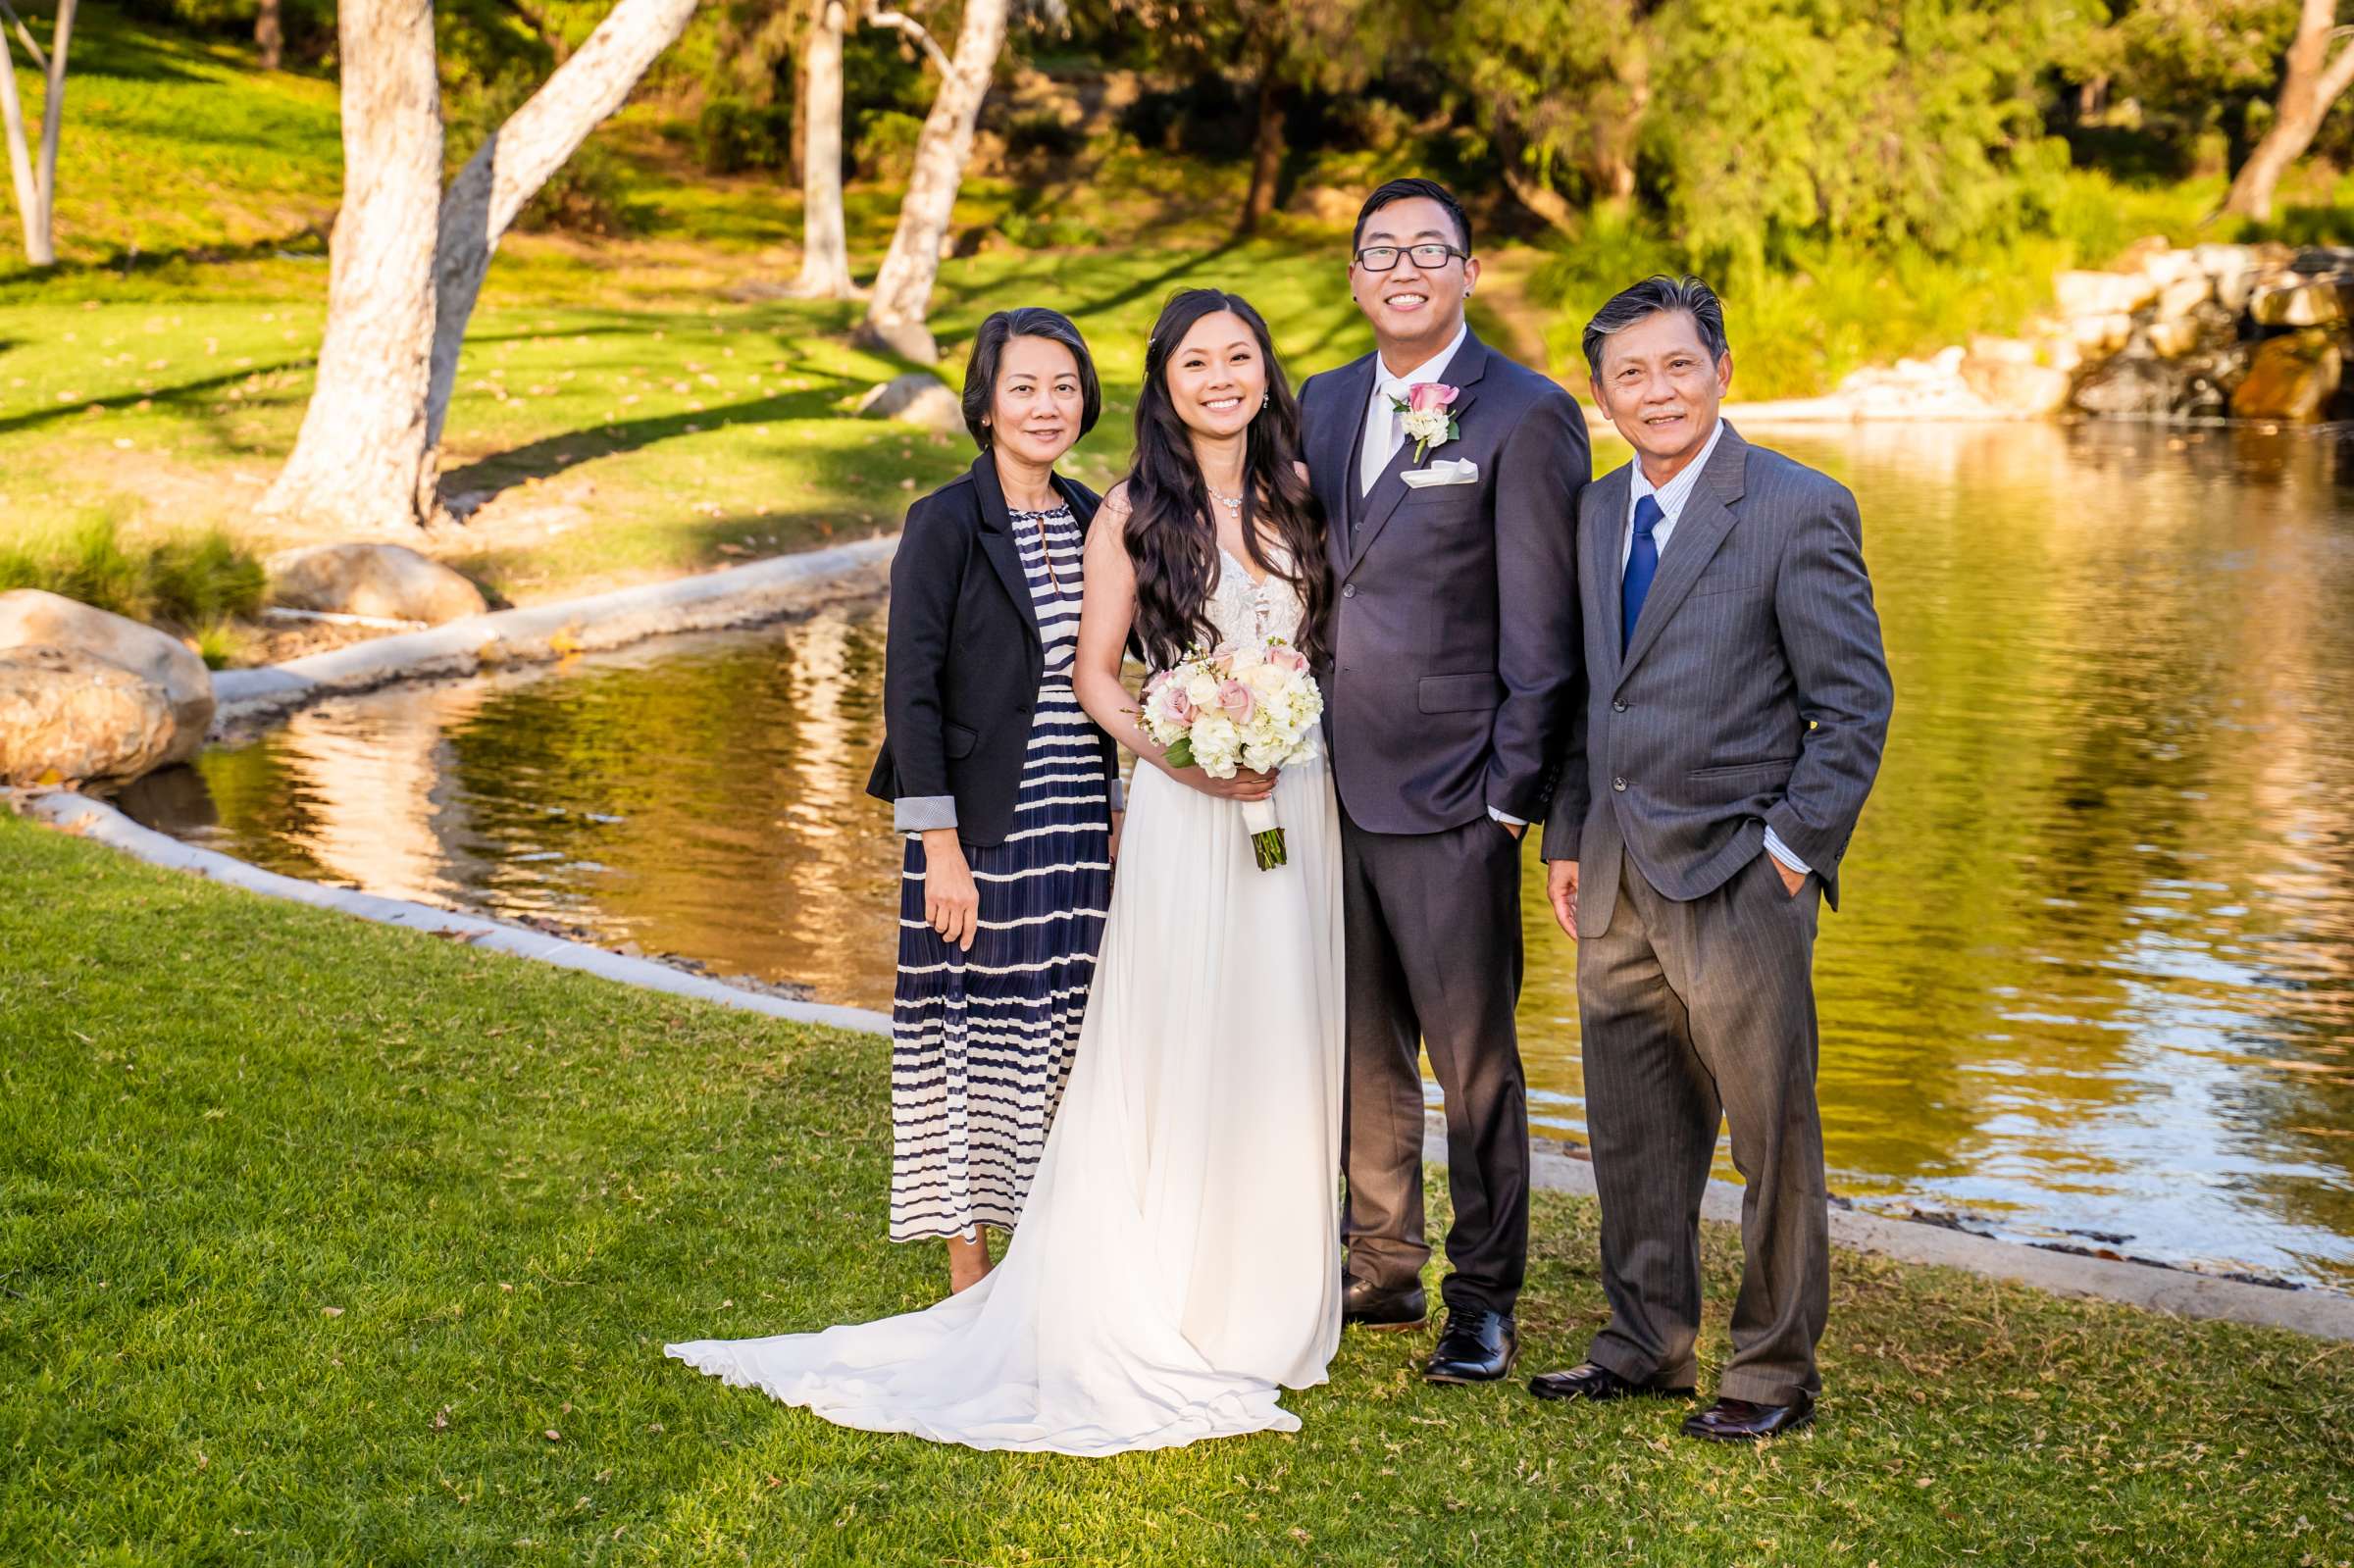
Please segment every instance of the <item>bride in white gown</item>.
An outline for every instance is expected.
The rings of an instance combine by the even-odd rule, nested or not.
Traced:
[[[1097,976],[1068,1086],[1004,1257],[979,1284],[924,1311],[809,1334],[667,1345],[669,1355],[844,1425],[981,1447],[1100,1455],[1300,1425],[1277,1395],[1324,1382],[1342,1331],[1337,1195],[1343,1078],[1343,968],[1338,810],[1322,755],[1265,776],[1220,781],[1166,767],[1140,729],[1118,672],[1131,636],[1157,668],[1197,643],[1281,637],[1313,650],[1329,593],[1321,528],[1298,465],[1297,412],[1257,313],[1230,294],[1189,289],[1171,298],[1148,347],[1135,465],[1090,531],[1075,688],[1087,711],[1139,757]],[[1239,801],[1269,788],[1290,851],[1288,865],[1258,870]]]

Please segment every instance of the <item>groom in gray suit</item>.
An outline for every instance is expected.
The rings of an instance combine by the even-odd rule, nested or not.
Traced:
[[[1732,372],[1720,302],[1704,281],[1654,278],[1610,300],[1583,333],[1596,399],[1637,456],[1585,491],[1578,547],[1588,695],[1542,840],[1556,919],[1577,942],[1586,1115],[1601,1204],[1603,1284],[1611,1315],[1579,1367],[1533,1380],[1539,1397],[1593,1400],[1693,1392],[1701,1298],[1698,1217],[1721,1122],[1730,1124],[1733,1162],[1743,1177],[1744,1271],[1716,1402],[1683,1422],[1688,1436],[1732,1442],[1769,1437],[1810,1420],[1819,1387],[1815,1356],[1827,1305],[1827,1201],[1816,1081],[1817,1031],[1811,971],[1818,904],[1838,908],[1840,864],[1877,772],[1893,700],[1853,495],[1829,478],[1746,441],[1718,417]]]
[[[1576,501],[1592,471],[1580,410],[1561,387],[1490,348],[1466,328],[1463,309],[1480,272],[1462,207],[1440,184],[1401,178],[1374,190],[1357,217],[1349,275],[1353,296],[1374,329],[1376,351],[1306,381],[1300,395],[1311,480],[1326,518],[1337,597],[1326,721],[1342,821],[1347,987],[1346,1318],[1367,1327],[1408,1327],[1424,1321],[1423,1092],[1418,1057],[1425,1048],[1443,1091],[1454,1222],[1448,1236],[1447,1327],[1424,1369],[1434,1383],[1476,1383],[1507,1377],[1517,1348],[1512,1316],[1527,1258],[1529,1142],[1513,1014],[1521,978],[1520,834],[1541,815],[1575,708],[1578,634],[1573,547]]]

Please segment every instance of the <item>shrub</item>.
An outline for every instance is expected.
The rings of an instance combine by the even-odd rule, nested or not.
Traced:
[[[867,115],[861,125],[855,144],[855,160],[858,173],[867,178],[890,182],[903,181],[911,175],[915,150],[922,131],[923,120],[900,111],[883,111]]]
[[[1070,158],[1083,150],[1086,143],[1085,133],[1079,126],[1067,124],[1051,109],[1042,109],[1015,118],[1007,126],[1004,134],[1008,157],[1016,158],[1035,155],[1049,159]]]
[[[0,549],[0,589],[39,588],[133,619],[194,629],[259,611],[267,592],[267,576],[259,560],[219,531],[127,546],[115,519],[97,516],[79,525],[63,540],[48,547],[21,546]]]
[[[694,129],[694,143],[704,171],[714,175],[732,175],[754,169],[775,170],[791,166],[793,119],[790,106],[759,106],[722,97],[708,102],[701,111]]]

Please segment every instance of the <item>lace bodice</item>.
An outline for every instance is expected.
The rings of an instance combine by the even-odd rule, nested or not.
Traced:
[[[1220,576],[1206,606],[1206,616],[1222,642],[1240,642],[1278,638],[1296,642],[1304,611],[1298,592],[1282,578],[1270,575],[1263,584],[1254,582],[1249,565],[1220,546]]]

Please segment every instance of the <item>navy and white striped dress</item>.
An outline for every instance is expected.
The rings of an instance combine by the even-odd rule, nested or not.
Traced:
[[[1045,662],[1011,833],[998,846],[964,845],[978,894],[978,930],[969,953],[943,939],[924,920],[925,854],[920,838],[909,838],[903,872],[898,967],[894,1009],[894,1162],[891,1239],[908,1240],[965,1233],[973,1226],[1014,1227],[1066,1083],[1088,997],[1110,890],[1109,814],[1113,784],[1096,731],[1076,700],[1071,683],[1081,603],[1082,532],[1067,506],[1049,512],[1011,512],[1044,644]]]

